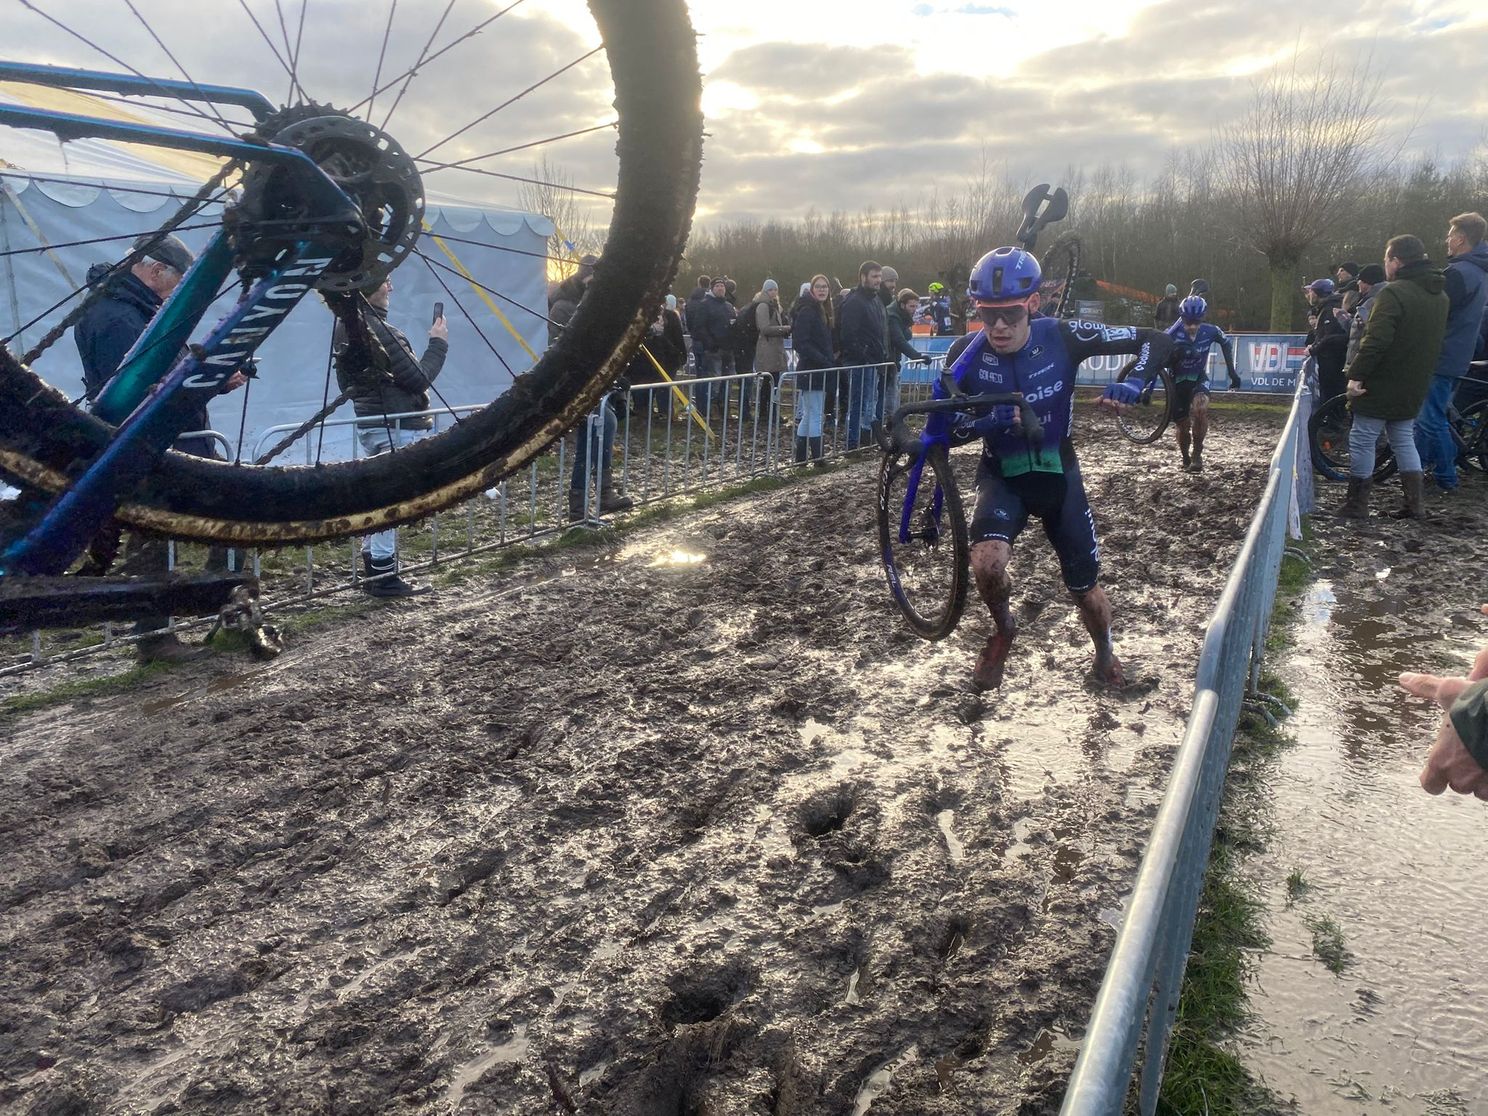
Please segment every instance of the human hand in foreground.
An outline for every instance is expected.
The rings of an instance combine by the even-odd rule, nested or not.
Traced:
[[[1143,387],[1134,381],[1113,382],[1107,385],[1098,404],[1101,408],[1119,412],[1123,407],[1135,404],[1140,400]]]
[[[1349,399],[1356,399],[1368,393],[1364,386],[1363,382],[1358,380],[1349,380],[1347,384],[1346,394]]]
[[[1449,716],[1444,713],[1420,778],[1421,786],[1430,794],[1439,795],[1449,787],[1459,794],[1471,794],[1488,802],[1488,773],[1468,751]],[[1435,701],[1445,710],[1449,709],[1465,689],[1473,683],[1488,677],[1488,648],[1484,648],[1476,657],[1472,670],[1466,678],[1449,678],[1417,673],[1402,673],[1399,677],[1400,686],[1413,695]],[[1488,604],[1480,609],[1488,616]]]

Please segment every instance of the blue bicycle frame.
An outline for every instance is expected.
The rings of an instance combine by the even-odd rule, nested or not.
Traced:
[[[344,248],[345,238],[364,229],[359,207],[304,152],[284,146],[32,108],[0,106],[0,125],[49,131],[64,140],[90,137],[201,152],[250,163],[276,163],[295,169],[314,206],[316,218],[281,230],[286,246],[243,293],[230,313],[183,356],[183,345],[234,269],[234,249],[225,230],[214,237],[100,393],[93,413],[119,428],[115,437],[67,491],[56,497],[38,522],[0,555],[0,577],[16,574],[54,575],[63,573],[107,522],[130,487],[193,424],[196,413],[253,354]],[[184,99],[246,107],[260,122],[273,112],[271,104],[255,91],[45,66],[0,62],[0,81],[145,95],[167,94]]]

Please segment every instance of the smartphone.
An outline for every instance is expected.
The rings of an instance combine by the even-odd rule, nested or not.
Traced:
[[[430,325],[437,323],[444,315],[444,305],[442,301],[436,301],[433,305],[433,317]]]

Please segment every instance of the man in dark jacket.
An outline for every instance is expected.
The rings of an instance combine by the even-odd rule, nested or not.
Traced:
[[[361,445],[369,456],[397,450],[427,435],[433,428],[432,415],[408,413],[429,410],[429,388],[442,369],[448,350],[448,328],[442,315],[429,327],[429,342],[421,359],[416,357],[408,338],[387,320],[392,281],[389,277],[368,295],[364,321],[387,355],[386,374],[357,363],[358,346],[349,345],[344,325],[338,320],[333,332],[333,350],[337,383],[342,391],[351,391]],[[419,591],[397,572],[397,530],[391,529],[362,537],[362,589],[373,597],[402,598]]]
[[[1167,283],[1164,296],[1154,307],[1154,327],[1158,330],[1162,331],[1166,330],[1176,322],[1179,316],[1180,301],[1176,285]]]
[[[1385,433],[1398,461],[1405,497],[1396,518],[1418,518],[1424,515],[1422,473],[1413,435],[1414,420],[1429,386],[1447,322],[1448,303],[1442,271],[1432,266],[1420,239],[1409,235],[1392,238],[1386,246],[1384,268],[1388,283],[1375,298],[1358,352],[1346,371],[1347,391],[1353,416],[1349,438],[1350,472],[1346,501],[1338,514],[1347,518],[1367,518],[1377,441]]]
[[[598,257],[586,254],[580,258],[576,272],[559,283],[552,291],[549,297],[549,345],[553,343],[574,314],[593,276]]]
[[[88,272],[89,287],[105,282],[104,295],[92,304],[74,328],[74,338],[81,360],[87,399],[95,399],[193,263],[194,256],[179,238],[167,235],[127,271],[112,273],[112,264],[95,264]],[[131,533],[123,571],[139,575],[164,574],[168,568],[166,541]],[[136,646],[141,663],[185,661],[203,654],[203,649],[186,647],[172,632],[159,635],[145,635]],[[181,438],[173,446],[178,451],[211,459],[217,456],[212,440],[206,438]],[[158,631],[169,623],[168,615],[140,616],[134,630],[140,634]],[[236,372],[223,385],[222,394],[236,389],[247,381],[243,372]],[[207,430],[211,424],[205,406],[193,423],[194,430]],[[136,251],[153,238],[149,233],[134,242]],[[209,566],[226,557],[225,551],[215,552]]]
[[[857,287],[848,294],[841,304],[840,336],[841,358],[844,365],[854,366],[846,373],[847,403],[846,446],[851,451],[870,435],[872,422],[883,417],[883,366],[887,359],[887,318],[879,293],[882,280],[882,267],[874,261],[865,261],[860,268]]]
[[[1306,285],[1303,289],[1309,305],[1317,315],[1317,324],[1309,333],[1307,339],[1308,352],[1316,361],[1322,397],[1326,400],[1343,393],[1347,384],[1342,371],[1346,359],[1348,334],[1336,315],[1342,301],[1336,297],[1334,280],[1322,277]]]
[[[1476,212],[1459,214],[1450,220],[1446,238],[1448,261],[1445,276],[1445,292],[1451,308],[1430,388],[1417,419],[1417,445],[1424,462],[1432,465],[1435,482],[1446,493],[1457,489],[1459,482],[1456,469],[1456,447],[1447,424],[1447,412],[1454,393],[1472,361],[1488,300],[1488,221]]]
[[[718,377],[732,373],[733,344],[730,335],[735,312],[727,299],[727,280],[720,276],[713,279],[709,294],[695,308],[689,311],[697,373],[698,378]],[[704,412],[708,411],[714,395],[722,402],[725,393],[711,391],[712,385],[703,385],[697,392],[697,404]]]
[[[1362,296],[1359,287],[1360,265],[1352,261],[1347,261],[1336,266],[1334,270],[1335,295],[1340,301],[1342,311],[1351,317]]]
[[[1386,281],[1384,268],[1380,265],[1371,263],[1361,268],[1357,280],[1360,298],[1350,319],[1349,338],[1345,365],[1353,361],[1363,337],[1366,323],[1375,298]]]

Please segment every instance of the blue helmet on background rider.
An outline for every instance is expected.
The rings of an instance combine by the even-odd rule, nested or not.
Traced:
[[[1020,247],[1008,246],[997,248],[981,257],[971,271],[967,292],[969,297],[978,302],[1003,302],[1025,299],[1040,289],[1041,267],[1033,255]]]
[[[1179,309],[1182,320],[1186,322],[1201,322],[1207,313],[1207,303],[1203,298],[1196,296],[1191,296],[1183,299]]]

